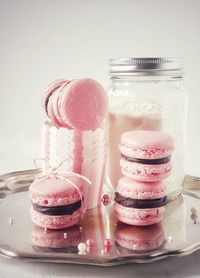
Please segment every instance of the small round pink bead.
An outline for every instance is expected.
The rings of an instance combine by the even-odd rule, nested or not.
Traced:
[[[94,246],[94,240],[92,239],[87,239],[86,244],[86,245],[90,247],[93,246]]]
[[[109,254],[111,252],[112,246],[111,245],[109,246],[105,246],[104,248],[104,252],[105,254]]]
[[[110,239],[105,239],[104,242],[104,246],[107,247],[111,247],[112,246],[111,241]]]
[[[108,194],[104,194],[102,197],[102,200],[103,204],[108,204],[109,200],[109,195]]]

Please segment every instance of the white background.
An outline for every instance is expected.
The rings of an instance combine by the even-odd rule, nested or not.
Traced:
[[[108,61],[109,57],[130,56],[180,56],[185,58],[185,85],[189,93],[188,147],[187,172],[200,176],[200,168],[197,162],[200,155],[200,126],[199,122],[200,116],[199,104],[200,100],[199,74],[200,62],[200,1],[190,0],[186,1],[182,0],[122,0],[98,0],[75,0],[71,1],[65,0],[0,0],[0,120],[0,172],[29,168],[33,168],[33,158],[40,154],[40,126],[45,116],[40,103],[41,96],[48,83],[57,78],[93,77],[107,87],[109,83],[108,68]],[[11,155],[8,162],[8,154]]]
[[[42,93],[49,82],[58,78],[65,78],[69,79],[88,76],[96,79],[106,87],[109,85],[108,62],[109,57],[130,56],[180,56],[185,58],[185,84],[189,94],[187,172],[200,176],[200,169],[198,161],[200,154],[200,111],[199,107],[200,101],[199,71],[200,65],[200,1],[196,0],[165,0],[114,0],[70,0],[0,0],[0,173],[17,170],[33,168],[33,158],[40,155],[40,127],[45,117],[40,101]]]

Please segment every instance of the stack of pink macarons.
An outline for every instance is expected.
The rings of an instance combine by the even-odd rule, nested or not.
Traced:
[[[160,222],[162,220],[166,202],[167,202],[166,193],[166,189],[164,181],[170,174],[172,169],[171,155],[174,148],[173,139],[170,135],[157,131],[137,130],[139,131],[133,131],[127,132],[122,135],[120,144],[121,158],[120,162],[121,170],[124,176],[119,180],[115,197],[115,213],[119,221],[132,225],[145,226]]]

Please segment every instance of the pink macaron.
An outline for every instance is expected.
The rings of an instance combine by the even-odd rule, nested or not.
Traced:
[[[60,115],[58,108],[58,101],[60,94],[61,91],[63,87],[64,86],[70,82],[69,80],[61,79],[57,80],[56,80],[50,84],[48,88],[44,94],[42,101],[42,104],[45,109],[47,115],[52,121],[56,126],[61,127],[68,127],[63,121]]]
[[[56,89],[50,97],[48,103],[47,107],[48,115],[49,117],[56,126],[61,127],[68,127],[63,121],[60,115],[58,108],[58,101],[60,93],[60,92],[67,82],[65,83]]]
[[[167,202],[165,185],[161,182],[149,182],[147,183],[143,182],[139,182],[127,177],[122,177],[119,181],[116,194],[115,192],[115,204],[114,206],[115,210],[115,214],[118,220],[124,223],[131,224],[129,225],[145,226],[157,223],[162,220],[166,202]]]
[[[147,199],[145,200],[157,199],[165,197],[166,193],[166,187],[163,182],[158,181],[154,182],[140,182],[127,177],[122,177],[118,182],[117,191],[120,195],[126,198],[139,199]]]
[[[115,213],[117,219],[122,222],[130,225],[141,226],[146,226],[158,223],[163,219],[163,214],[165,210],[165,206],[153,208],[139,208],[127,207],[116,202],[114,205]]]
[[[100,127],[104,121],[107,115],[108,107],[108,101],[106,92],[102,86],[96,81],[92,79],[88,78],[84,78],[80,79],[76,79],[71,81],[65,80],[57,80],[53,82],[45,93],[43,99],[43,105],[49,118],[53,121],[54,124],[60,127],[64,127],[73,128],[81,131],[88,130],[94,130]]]
[[[78,253],[78,244],[83,241],[82,240],[82,234],[79,228],[79,226],[74,226],[66,229],[56,230],[50,230],[44,231],[44,229],[38,226],[34,226],[32,230],[32,242],[34,249],[40,251],[44,252],[71,253]]]
[[[163,245],[165,239],[164,236],[164,232],[161,224],[157,224],[149,226],[144,227],[132,226],[127,225],[122,223],[118,223],[118,224],[115,231],[115,244],[120,254],[127,255],[135,253],[135,252],[140,253],[147,252],[155,250],[159,248]]]
[[[96,81],[92,79],[88,78],[73,80],[64,87],[63,88],[58,102],[60,114],[65,124],[73,128],[80,130],[95,130],[101,126],[107,114],[108,106],[108,101],[106,92],[102,86]]]
[[[156,131],[137,130],[124,133],[121,138],[121,142],[119,147],[122,155],[120,162],[122,173],[126,176],[139,181],[149,182],[158,181],[162,180],[170,175],[172,168],[171,157],[174,147],[173,138],[169,135],[162,132]]]
[[[70,177],[70,182],[54,177],[48,177],[44,178],[37,178],[31,185],[29,191],[30,198],[32,203],[31,210],[31,217],[33,222],[37,225],[44,228],[53,229],[57,229],[66,228],[74,225],[79,223],[83,212],[82,203],[83,186],[81,180],[75,177]],[[71,184],[71,182],[76,185],[76,187]]]
[[[52,97],[53,98],[52,100],[52,104],[51,104],[54,116],[54,119],[55,117],[58,123],[59,121],[59,127],[65,127],[70,128],[63,120],[60,114],[59,107],[59,98],[64,87],[70,82],[72,81],[66,81],[66,83],[62,84],[54,93]]]
[[[52,82],[48,85],[48,87],[44,93],[42,99],[42,105],[45,110],[48,116],[48,106],[47,108],[49,101],[49,100],[52,94],[61,86],[67,82],[69,81],[64,79],[59,79],[57,80],[56,80]]]

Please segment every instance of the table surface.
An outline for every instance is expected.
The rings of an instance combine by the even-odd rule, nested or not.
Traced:
[[[200,277],[200,251],[197,251],[190,255],[182,257],[172,257],[156,262],[145,264],[133,264],[110,267],[103,267],[79,265],[62,264],[44,263],[36,263],[19,260],[0,257],[0,278],[25,277],[38,277],[36,278],[45,277],[84,277],[116,277],[156,277]],[[3,155],[0,159],[1,164],[0,174],[16,170],[22,170],[32,168],[31,162],[24,157],[18,157],[7,155]]]
[[[57,277],[110,277],[108,278],[115,277],[125,277],[163,277],[161,278],[170,277],[200,277],[200,250],[188,256],[177,258],[170,258],[157,262],[146,264],[136,264],[124,265],[112,267],[99,267],[95,266],[73,265],[62,264],[42,263],[34,263],[21,261],[13,259],[0,258],[0,277],[3,278],[10,277],[8,278],[17,277],[21,278],[26,277],[38,277],[36,278],[45,277],[53,278]]]

